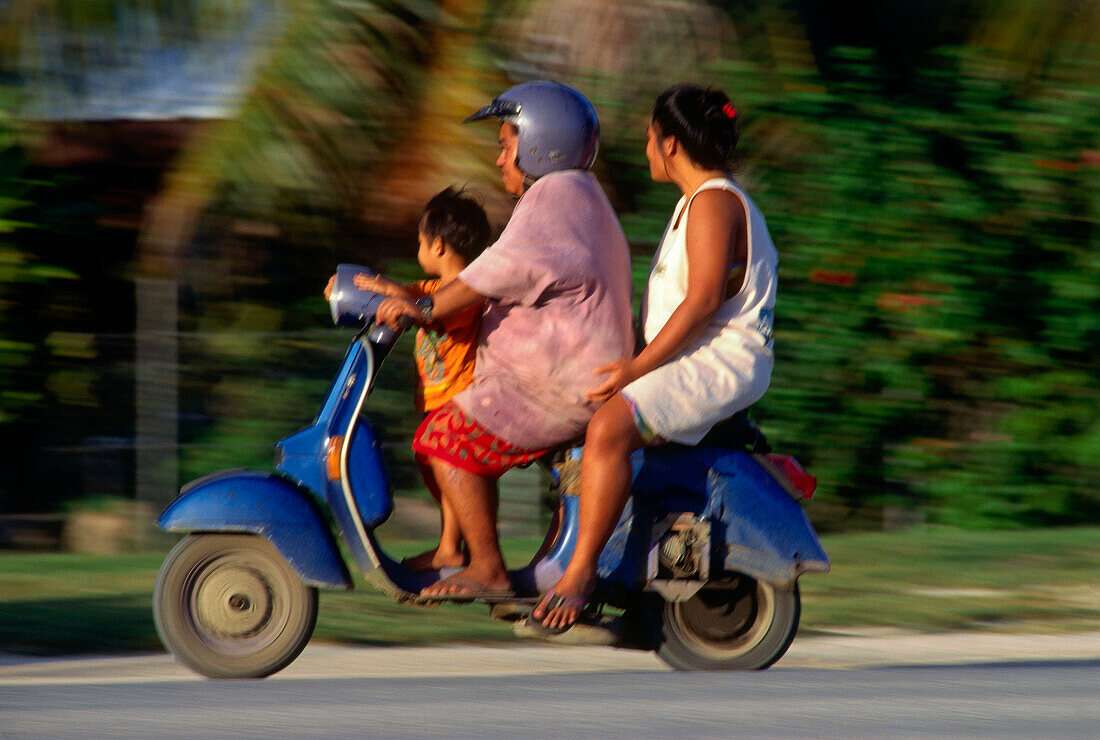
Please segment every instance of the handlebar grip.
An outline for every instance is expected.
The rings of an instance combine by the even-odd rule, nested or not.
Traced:
[[[397,337],[398,331],[385,324],[377,324],[369,334],[369,338],[376,343],[384,344],[388,344],[394,341]],[[408,316],[399,316],[398,321],[401,332],[415,325],[413,319]]]
[[[397,332],[387,325],[379,324],[374,327],[368,335],[368,339],[377,344],[391,344],[396,338]]]

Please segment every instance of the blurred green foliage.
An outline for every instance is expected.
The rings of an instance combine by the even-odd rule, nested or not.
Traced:
[[[39,374],[33,364],[40,348],[21,308],[21,302],[28,291],[39,289],[51,279],[72,278],[71,272],[42,262],[21,247],[17,237],[19,231],[34,228],[34,223],[27,221],[28,194],[36,184],[26,179],[26,154],[21,136],[21,126],[11,113],[18,95],[14,87],[0,84],[0,425],[12,424],[43,399],[42,389],[27,379]]]
[[[863,49],[835,49],[832,79],[813,74],[777,76],[750,64],[726,64],[721,75],[751,113],[744,156],[760,174],[756,193],[781,252],[781,281],[775,377],[758,412],[779,443],[800,452],[824,483],[818,516],[828,526],[877,519],[883,506],[920,507],[931,520],[973,526],[1063,524],[1099,518],[1100,384],[1096,365],[1100,326],[1100,257],[1096,249],[1100,199],[1097,133],[1100,129],[1100,78],[1085,84],[1061,81],[1055,67],[1044,77],[1023,81],[1005,74],[1004,62],[977,46],[934,50],[903,93],[890,93],[881,66]],[[785,129],[796,132],[781,151],[767,149],[769,132]]]
[[[857,31],[813,28],[770,30],[794,17],[767,3],[751,3],[735,12],[741,28],[758,32],[741,45],[739,57],[719,59],[704,79],[728,91],[743,114],[741,177],[766,216],[780,256],[775,369],[770,390],[753,411],[777,448],[797,454],[820,479],[819,495],[807,510],[820,529],[878,527],[926,520],[981,528],[1063,524],[1100,520],[1100,384],[1097,349],[1100,344],[1100,137],[1100,55],[1096,46],[1070,42],[1079,35],[1067,7],[1050,9],[1059,21],[1034,30],[1015,59],[985,43],[935,45],[968,29],[956,14],[967,9],[1007,37],[1035,10],[1025,2],[992,8],[963,3],[941,7],[940,26],[873,28],[898,6],[870,6]],[[611,153],[635,168],[628,186],[636,209],[622,217],[633,244],[655,244],[679,192],[649,183],[639,136],[634,151]],[[817,36],[868,34],[866,45],[808,49]]]
[[[12,241],[9,235],[25,225],[16,220],[16,213],[23,203],[21,199],[25,187],[20,178],[23,167],[23,155],[14,140],[13,124],[8,113],[13,91],[0,86],[0,424],[10,422],[27,404],[36,399],[15,382],[19,370],[29,362],[34,347],[19,337],[15,320],[16,310],[14,291],[15,284],[29,279],[25,256]]]
[[[908,5],[849,1],[845,9],[876,8],[874,21],[823,31],[810,3],[714,2],[707,7],[738,27],[739,39],[697,76],[729,91],[743,116],[743,179],[766,216],[781,258],[775,375],[755,413],[777,448],[797,455],[822,482],[808,513],[822,529],[875,527],[920,519],[979,528],[1100,522],[1100,388],[1096,349],[1100,344],[1100,140],[1100,68],[1085,31],[1097,13],[1070,3],[947,1],[928,4],[921,23],[896,22]],[[181,243],[161,244],[158,220],[144,238],[180,264],[183,478],[228,466],[268,467],[271,444],[309,419],[338,364],[348,333],[315,331],[327,322],[319,291],[337,261],[383,263],[397,280],[418,278],[406,224],[384,224],[400,185],[447,165],[465,174],[475,157],[457,152],[445,163],[430,146],[394,164],[410,138],[460,117],[465,101],[439,96],[448,85],[492,95],[523,39],[511,39],[506,4],[357,0],[285,2],[237,113],[196,136],[180,157],[164,188],[192,211],[177,220],[197,224]],[[615,131],[605,131],[598,172],[610,190],[636,253],[635,282],[642,287],[649,257],[680,194],[647,178],[642,137],[648,102],[637,93],[679,80],[638,79],[633,94],[622,94],[632,79],[583,68],[562,79],[590,91]],[[0,414],[31,401],[11,369],[28,363],[36,345],[23,340],[10,308],[12,281],[42,280],[44,266],[29,267],[1,232]],[[413,426],[407,346],[400,346],[380,379],[374,416],[394,452],[397,487],[417,485],[405,444]],[[19,159],[0,122],[0,225],[17,221]],[[61,3],[73,23],[110,24],[113,2]],[[189,33],[208,33],[204,1],[194,0],[195,16],[173,15]],[[57,398],[83,398],[80,384],[56,377]],[[569,36],[569,29],[543,28],[547,48]],[[662,13],[686,13],[691,3],[650,3]],[[531,44],[524,73],[538,73],[538,44]],[[229,15],[246,13],[249,2],[226,4]]]

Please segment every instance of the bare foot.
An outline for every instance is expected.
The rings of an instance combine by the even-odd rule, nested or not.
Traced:
[[[546,594],[532,612],[531,618],[541,623],[543,627],[550,629],[566,629],[577,622],[596,583],[595,573],[573,573],[567,568],[565,574]]]
[[[513,588],[506,572],[484,572],[472,565],[460,572],[427,587],[421,591],[421,596],[475,596],[487,593],[499,594],[503,592],[512,592]]]
[[[447,567],[460,567],[468,564],[468,559],[465,553],[461,551],[452,551],[444,552],[438,547],[416,555],[405,558],[400,562],[409,570],[417,572],[435,570]]]

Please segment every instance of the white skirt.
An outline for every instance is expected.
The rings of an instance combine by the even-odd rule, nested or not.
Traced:
[[[721,341],[698,345],[626,386],[620,392],[633,403],[637,412],[652,431],[666,440],[688,445],[696,445],[714,425],[749,407],[763,396],[769,384],[773,361],[772,352],[742,348],[743,352],[715,352],[715,346]]]

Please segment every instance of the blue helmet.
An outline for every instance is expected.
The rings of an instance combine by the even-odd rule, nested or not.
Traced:
[[[518,132],[518,146],[517,165],[524,174],[534,180],[551,172],[572,169],[589,169],[594,162],[598,146],[599,124],[595,109],[585,96],[571,87],[552,81],[535,81],[514,86],[498,96],[489,104],[467,118],[464,123],[493,117],[514,125]]]

